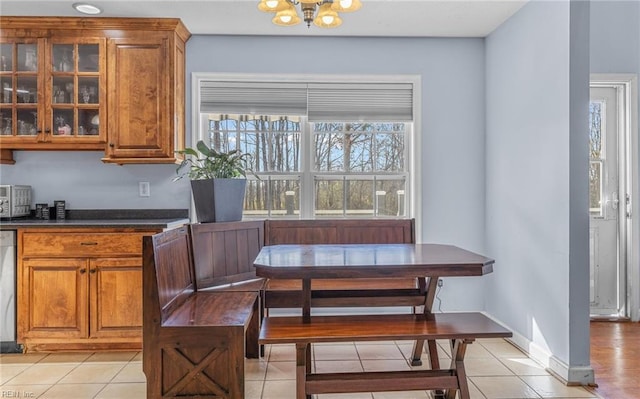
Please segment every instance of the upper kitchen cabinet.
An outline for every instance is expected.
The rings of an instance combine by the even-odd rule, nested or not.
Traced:
[[[185,43],[190,34],[179,19],[0,17],[0,146],[2,150],[0,163],[12,163],[10,150],[105,150],[104,162],[119,163],[175,163],[175,151],[184,147],[184,83]]]
[[[35,32],[25,29],[19,31],[7,29],[3,23],[2,36],[0,40],[0,84],[2,91],[0,106],[0,142],[4,149],[50,149],[54,150],[75,149],[102,149],[106,140],[105,130],[100,128],[101,121],[104,127],[106,111],[105,68],[106,38],[87,35],[80,38],[67,31],[46,32]]]
[[[174,31],[138,32],[130,32],[124,37],[108,39],[107,47],[109,92],[108,99],[109,136],[104,162],[127,163],[175,163],[176,150],[184,148],[185,127],[184,114],[185,91],[184,87],[185,41],[188,35],[182,26]]]

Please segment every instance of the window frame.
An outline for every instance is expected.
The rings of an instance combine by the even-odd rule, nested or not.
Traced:
[[[208,130],[206,122],[200,118],[200,91],[201,83],[208,80],[241,82],[246,81],[250,82],[299,83],[368,83],[410,83],[413,88],[413,121],[406,137],[405,143],[407,186],[405,193],[407,202],[404,218],[414,218],[419,224],[422,212],[420,197],[422,186],[420,177],[422,165],[421,157],[416,155],[421,153],[421,79],[419,75],[340,75],[318,74],[239,74],[204,72],[192,72],[191,87],[191,108],[192,112],[191,147],[195,147],[196,143],[203,138]],[[309,118],[305,117],[301,126],[302,144],[301,164],[303,168],[300,174],[300,185],[314,184],[313,178],[314,174],[310,170],[311,165],[310,148],[312,141],[306,136],[311,135]],[[313,190],[305,190],[308,195],[301,194],[300,203],[313,203]],[[300,219],[313,218],[313,206],[309,214],[301,212]]]

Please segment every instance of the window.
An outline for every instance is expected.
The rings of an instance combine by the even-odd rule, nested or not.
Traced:
[[[244,207],[246,217],[277,218],[317,218],[408,217],[410,184],[410,147],[413,129],[413,96],[411,83],[371,83],[299,82],[221,81],[204,77],[197,85],[199,92],[199,133],[194,140],[204,139],[214,148],[222,150],[237,149],[252,155],[252,168],[259,180],[249,174]]]
[[[590,158],[589,181],[589,199],[591,216],[602,217],[604,213],[603,203],[602,199],[603,193],[603,167],[604,159],[603,142],[604,138],[603,135],[602,122],[605,104],[603,101],[591,101],[589,108],[589,123],[590,127],[589,134],[589,147]]]

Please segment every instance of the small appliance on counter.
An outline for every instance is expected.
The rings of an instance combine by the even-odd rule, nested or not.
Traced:
[[[31,212],[31,186],[27,185],[0,185],[0,218],[9,218],[29,216]]]

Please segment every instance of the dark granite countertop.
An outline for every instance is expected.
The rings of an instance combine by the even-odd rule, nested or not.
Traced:
[[[26,217],[0,220],[0,229],[36,228],[85,227],[139,228],[162,229],[168,229],[180,226],[189,222],[187,209],[176,209],[128,210],[115,209],[113,210],[67,210],[65,219],[61,220],[52,219],[48,220],[37,219],[33,217]]]

